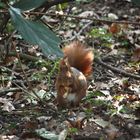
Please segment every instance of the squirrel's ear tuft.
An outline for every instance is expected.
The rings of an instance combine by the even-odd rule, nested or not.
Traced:
[[[67,65],[66,66],[70,63],[68,63],[68,58],[69,57],[65,56],[64,57],[61,61],[62,66],[63,65]]]

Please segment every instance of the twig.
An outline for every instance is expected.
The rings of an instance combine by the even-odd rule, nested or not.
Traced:
[[[25,89],[13,81],[12,82],[13,84],[23,91],[28,95],[32,95],[26,90],[28,89]]]
[[[100,19],[89,17],[84,17],[68,14],[70,15],[64,14],[58,14],[60,13],[56,14],[51,13],[39,12],[24,12],[25,14],[38,15],[43,15],[41,16],[45,15],[48,16],[52,16],[59,17],[57,16],[65,17],[69,17],[77,19],[84,19],[91,20],[97,22],[109,24],[113,23],[124,24],[131,24],[140,26],[140,22],[125,21],[113,21],[115,20],[110,21],[112,20]],[[8,11],[0,11],[0,13],[8,13]]]
[[[28,90],[20,86],[16,83],[13,81],[12,82],[13,84],[23,91],[25,91],[23,92],[27,94],[25,95],[31,95],[32,97],[36,97],[34,96],[31,94],[29,93],[31,92],[26,91]],[[39,100],[40,102],[40,99]]]
[[[32,89],[32,91],[39,101],[42,103],[42,100],[41,99],[31,87],[32,87],[29,81],[28,80],[28,79],[24,70],[22,66],[22,64],[19,54],[16,50],[16,46],[15,42],[13,42],[13,46],[15,50],[19,63],[19,64],[21,68],[26,81],[29,87],[29,89]]]
[[[27,77],[25,72],[22,66],[22,63],[19,55],[16,49],[16,45],[14,41],[13,43],[13,47],[16,53],[19,63],[20,67],[21,67],[22,71],[27,83],[28,83],[29,88],[30,86],[30,84]]]
[[[77,38],[79,37],[77,36],[81,36],[80,35],[83,31],[84,30],[90,25],[94,22],[92,21],[89,22],[84,26],[80,29],[80,31],[73,36],[72,37],[72,38],[64,40],[63,42],[71,41]]]
[[[12,72],[14,70],[9,69],[9,68],[4,66],[0,66],[0,69],[2,69],[6,70],[10,72]],[[18,74],[18,73],[14,71],[14,73],[14,74]]]
[[[42,7],[42,11],[40,12],[46,13],[47,10],[53,6],[56,5],[68,2],[72,2],[76,0],[54,0],[52,1],[48,1],[44,3],[39,7],[34,10],[35,11],[37,11],[41,9]],[[38,14],[38,15],[35,20],[36,20],[40,19],[43,15]]]
[[[69,14],[70,15],[65,14],[61,14],[57,13],[59,14],[47,13],[33,12],[25,12],[26,14],[39,15],[56,16],[55,17],[59,16],[64,17],[69,17],[79,19],[84,19],[91,20],[96,22],[109,23],[109,24],[114,23],[123,24],[127,24],[140,25],[140,23],[139,22],[125,21],[112,21],[114,20],[110,21],[112,20],[100,19],[89,17],[85,17],[73,15]]]
[[[0,95],[4,93],[13,92],[17,92],[22,90],[19,88],[4,88],[0,90]]]
[[[99,58],[95,58],[95,62],[96,62],[102,65],[106,68],[118,73],[123,75],[126,76],[134,78],[140,80],[140,76],[139,75],[135,75],[135,74],[128,73],[125,71],[112,66],[108,65],[105,63]]]
[[[25,54],[23,53],[18,53],[20,57],[20,58],[32,61],[39,61],[40,59],[34,56]],[[11,53],[10,51],[8,55],[10,56],[14,56],[17,57],[16,52],[12,51]]]
[[[7,88],[11,86],[11,81],[12,81],[14,77],[15,71],[16,66],[17,66],[15,62],[11,71],[11,75],[9,81],[7,83],[7,87],[6,85]]]

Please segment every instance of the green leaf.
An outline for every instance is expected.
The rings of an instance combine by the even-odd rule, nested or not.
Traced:
[[[78,2],[88,2],[86,3],[91,2],[94,0],[75,0]]]
[[[60,135],[57,135],[49,131],[47,131],[43,128],[41,129],[37,129],[36,131],[38,135],[44,138],[51,140],[58,140],[59,136]]]
[[[21,0],[19,1],[18,2],[14,4],[14,7],[18,8],[22,10],[26,10],[24,11],[28,10],[39,7],[40,6],[45,2],[49,0]]]
[[[37,22],[35,22],[25,19],[24,18],[21,14],[20,10],[16,8],[11,7],[9,10],[13,21],[16,28],[20,33],[25,40],[34,45],[39,45],[40,48],[41,46],[42,51],[44,54],[44,55],[48,56],[48,54],[53,55],[51,54],[56,54],[58,56],[62,56],[62,52],[58,46],[59,45],[61,41],[60,38],[55,35],[48,27],[41,23]]]
[[[132,0],[132,3],[137,4],[135,5],[140,6],[140,0]]]
[[[78,129],[73,127],[71,128],[69,128],[69,132],[73,134],[74,134],[79,131],[78,130]]]
[[[0,8],[5,8],[6,6],[7,5],[3,2],[0,2]]]
[[[100,28],[96,29],[98,28],[93,28],[90,32],[89,34],[93,37],[96,38],[98,38],[106,42],[107,43],[111,43],[112,41],[113,37],[110,33],[109,34],[105,28]]]

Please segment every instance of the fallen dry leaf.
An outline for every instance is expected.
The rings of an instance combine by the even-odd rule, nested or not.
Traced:
[[[136,62],[140,61],[140,48],[136,48],[133,53],[132,57],[131,58],[132,61]]]
[[[115,34],[119,33],[121,29],[120,25],[116,23],[112,23],[109,29],[109,32],[113,34]]]
[[[80,129],[82,129],[84,125],[84,121],[86,117],[85,113],[84,112],[80,112],[76,117],[75,115],[70,117],[70,118],[67,119],[67,123],[66,121],[68,127],[72,127]]]
[[[4,98],[0,98],[0,103],[4,103],[3,104],[2,108],[3,106],[2,110],[10,112],[14,110],[15,110],[15,108],[12,104],[11,101],[7,100],[9,99]]]

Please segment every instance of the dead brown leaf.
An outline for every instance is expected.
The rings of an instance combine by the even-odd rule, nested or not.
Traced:
[[[109,32],[113,34],[115,34],[119,33],[121,29],[120,25],[116,23],[112,23],[109,29]]]

